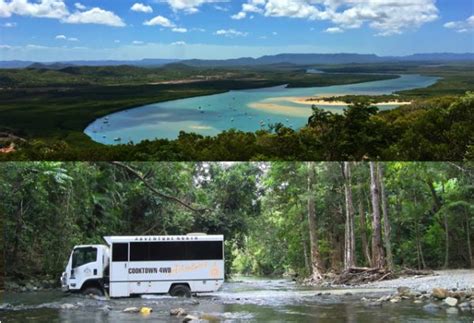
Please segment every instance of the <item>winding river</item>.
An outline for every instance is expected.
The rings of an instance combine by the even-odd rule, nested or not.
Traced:
[[[283,279],[249,278],[237,278],[237,281],[226,282],[221,290],[215,293],[203,294],[193,299],[186,299],[152,295],[139,297],[109,300],[103,299],[93,299],[85,296],[64,294],[59,291],[51,291],[16,293],[5,295],[3,304],[0,304],[0,319],[5,322],[141,322],[145,321],[162,322],[181,322],[181,319],[170,316],[169,311],[174,308],[183,308],[190,314],[212,322],[370,322],[471,322],[472,318],[470,313],[462,312],[456,308],[431,310],[426,309],[423,304],[415,304],[409,300],[394,304],[388,302],[378,306],[373,306],[361,297],[376,298],[394,293],[396,289],[337,289],[319,290],[315,288],[301,286],[289,280]],[[147,315],[123,312],[124,308],[150,306],[154,311]]]
[[[204,135],[215,135],[221,132],[232,128],[253,132],[278,122],[290,127],[297,129],[305,125],[311,113],[311,105],[306,102],[297,102],[298,98],[313,96],[354,94],[367,95],[376,95],[389,94],[404,90],[427,87],[435,83],[439,79],[435,77],[416,75],[402,75],[395,79],[353,84],[322,87],[298,88],[288,88],[284,85],[275,87],[245,90],[231,91],[219,94],[182,99],[146,105],[111,114],[96,120],[85,129],[85,133],[95,141],[106,144],[116,144],[132,142],[137,143],[144,140],[161,138],[176,139],[180,131],[192,132]],[[318,107],[338,113],[342,112],[345,106],[318,105]],[[380,110],[393,109],[397,104],[380,106]]]

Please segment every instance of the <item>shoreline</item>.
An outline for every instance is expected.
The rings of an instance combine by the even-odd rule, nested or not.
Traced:
[[[351,104],[344,101],[326,100],[331,97],[321,96],[316,97],[285,97],[280,99],[286,99],[286,101],[298,104],[307,105],[315,105],[334,106],[338,107],[347,106]],[[384,101],[386,102],[372,103],[372,105],[379,106],[396,106],[409,105],[413,103],[409,101]],[[337,95],[337,97],[344,96],[344,94],[340,95]]]

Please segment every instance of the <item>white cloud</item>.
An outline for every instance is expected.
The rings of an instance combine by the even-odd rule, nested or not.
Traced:
[[[74,5],[76,9],[81,10],[86,10],[87,8],[86,6],[81,3],[78,2],[77,1]]]
[[[215,9],[219,11],[226,12],[230,11],[229,10],[229,8],[227,7],[222,6],[218,5],[215,5],[214,8]]]
[[[4,49],[8,50],[14,48],[12,46],[3,44],[0,44],[0,49]]]
[[[27,0],[10,0],[8,3],[4,0],[0,0],[0,17],[9,17],[14,14],[24,16],[28,16],[46,18],[54,18],[58,19],[67,16],[69,12],[63,0],[41,0],[34,2],[30,2]]]
[[[171,7],[173,11],[183,11],[187,13],[195,13],[199,11],[199,7],[205,4],[210,3],[215,3],[230,2],[227,0],[156,0],[156,2],[166,2]]]
[[[131,43],[134,45],[141,45],[145,43],[142,41],[135,40]]]
[[[182,46],[186,45],[186,42],[182,41],[178,41],[171,43],[171,45],[176,46]]]
[[[182,28],[181,26],[181,28],[175,27],[176,28],[172,28],[173,33],[174,32],[181,33],[186,33],[188,30],[186,28]]]
[[[7,22],[2,25],[2,26],[6,28],[12,28],[17,26],[18,25],[14,22]]]
[[[132,5],[131,10],[136,12],[151,13],[153,12],[153,10],[151,6],[140,3],[136,3]]]
[[[72,41],[76,42],[80,40],[79,39],[75,37],[66,37],[65,35],[61,34],[54,37],[56,38],[54,39],[59,40],[63,40]]]
[[[78,11],[61,20],[64,22],[72,24],[99,24],[111,26],[116,27],[122,27],[126,25],[121,18],[113,13],[113,12],[101,9],[101,8],[96,7],[89,10],[80,12]]]
[[[114,43],[120,43],[122,41],[118,40],[114,40]]]
[[[238,13],[231,16],[232,19],[239,20],[246,18],[246,12],[242,11],[240,12],[238,12]]]
[[[159,15],[149,20],[144,22],[143,24],[149,26],[153,26],[157,25],[168,28],[172,28],[176,27],[174,23],[172,22],[167,18]]]
[[[341,33],[345,31],[342,28],[338,27],[330,27],[326,29],[325,32],[330,33]]]
[[[452,29],[459,33],[463,33],[467,32],[474,31],[474,15],[470,16],[470,17],[463,21],[452,21],[444,24],[444,28]]]
[[[0,17],[9,17],[13,15],[28,16],[42,18],[49,18],[58,19],[63,22],[77,24],[81,23],[102,24],[112,26],[120,27],[125,25],[121,18],[116,15],[112,12],[99,8],[93,8],[87,11],[79,11],[87,9],[85,6],[78,2],[73,5],[79,10],[71,14],[67,8],[64,0],[38,0],[34,2],[30,0],[11,0],[7,2],[7,0],[0,0]]]
[[[385,36],[395,34],[399,34],[406,30],[412,30],[438,18],[438,10],[435,4],[436,0],[248,0],[242,6],[241,11],[233,15],[232,19],[241,19],[246,18],[248,13],[257,13],[269,17],[285,17],[312,20],[330,21],[337,26],[328,28],[329,30],[344,29],[359,28],[365,24],[377,31],[379,35]]]
[[[246,32],[242,32],[232,29],[220,29],[222,30],[218,30],[214,33],[217,35],[229,37],[242,36],[240,37],[246,36],[249,34]]]

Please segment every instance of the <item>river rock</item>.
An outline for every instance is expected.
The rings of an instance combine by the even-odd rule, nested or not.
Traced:
[[[125,308],[123,311],[123,312],[128,313],[137,313],[141,310],[137,307],[127,307],[129,308]]]
[[[376,301],[370,301],[366,303],[366,306],[371,307],[378,307],[382,306],[382,302]]]
[[[0,311],[4,311],[13,309],[15,307],[11,304],[7,303],[4,303],[0,304]]]
[[[414,301],[415,304],[419,304],[423,303],[423,301],[418,299]]]
[[[99,307],[99,310],[104,311],[102,312],[106,313],[110,312],[111,308],[111,307],[107,305],[103,305],[105,306]]]
[[[401,301],[401,298],[398,296],[396,296],[390,299],[391,304],[392,303],[397,303]]]
[[[60,308],[62,309],[69,310],[76,308],[76,306],[72,304],[68,303],[64,303],[66,304],[61,304]]]
[[[464,310],[469,310],[471,308],[471,304],[470,303],[466,301],[467,302],[463,302],[458,305],[461,310],[466,311]]]
[[[383,296],[378,299],[378,301],[383,302],[385,302],[390,301],[391,297],[390,295],[385,295],[387,296]]]
[[[186,318],[185,316],[182,322],[188,322],[199,321],[199,318],[195,316],[191,315],[187,314],[189,315],[186,315]]]
[[[454,307],[450,307],[446,309],[446,313],[450,315],[454,315],[459,314],[459,312],[458,308]]]
[[[455,298],[451,297],[446,297],[448,298],[444,299],[444,303],[452,307],[456,306],[458,302],[459,301]]]
[[[182,308],[174,308],[176,309],[171,309],[170,311],[170,315],[173,316],[186,316],[187,314],[187,312]]]
[[[428,303],[430,304],[427,304],[423,306],[423,310],[427,311],[428,312],[436,312],[440,310],[440,306],[436,304],[432,303]]]
[[[457,298],[459,300],[465,299],[466,297],[466,293],[462,291],[452,291],[454,292],[449,292],[448,295],[450,297]]]
[[[402,287],[398,287],[397,290],[399,295],[402,296],[409,296],[407,297],[411,296],[411,291],[409,287],[403,286]]]
[[[444,298],[448,297],[448,291],[446,289],[440,288],[434,288],[432,291],[432,296],[439,299],[446,299]]]

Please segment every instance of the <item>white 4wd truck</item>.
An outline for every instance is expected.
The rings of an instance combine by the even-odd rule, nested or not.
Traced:
[[[168,293],[173,296],[189,296],[193,293],[217,291],[224,283],[224,239],[222,235],[189,234],[181,236],[113,236],[103,237],[108,245],[79,245],[74,247],[65,270],[60,278],[63,290],[73,292],[81,292],[87,294],[102,295],[107,294],[111,297],[127,297],[131,295]]]

